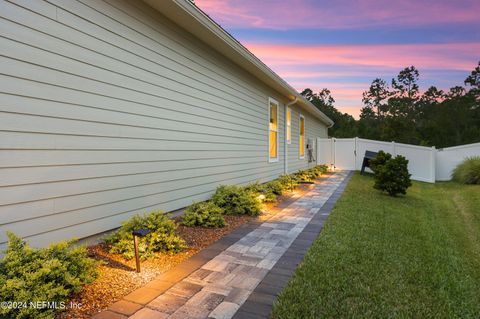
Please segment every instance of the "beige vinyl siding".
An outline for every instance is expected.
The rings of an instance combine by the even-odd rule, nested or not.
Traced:
[[[308,163],[308,151],[305,147],[305,158],[300,158],[300,149],[299,145],[300,135],[300,114],[305,117],[305,142],[307,142],[309,138],[315,139],[319,137],[324,138],[328,137],[327,131],[327,127],[308,113],[295,105],[291,107],[292,120],[291,118],[292,132],[291,144],[287,144],[288,156],[288,171],[289,173],[315,166],[317,162]]]
[[[132,0],[67,0],[35,1],[0,1],[0,247],[7,241],[5,231],[10,230],[28,239],[36,246],[44,246],[50,242],[72,237],[82,238],[117,227],[119,223],[135,213],[157,209],[170,211],[184,207],[192,202],[207,199],[219,184],[242,184],[258,180],[262,182],[273,179],[284,172],[284,98],[141,2]],[[268,98],[279,101],[279,137],[278,162],[268,163]],[[305,114],[306,120],[306,138],[322,130],[313,128],[324,125]],[[292,108],[292,149],[298,137],[297,118]]]

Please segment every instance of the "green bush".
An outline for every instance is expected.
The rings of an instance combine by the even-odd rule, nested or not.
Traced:
[[[369,160],[369,165],[372,171],[375,172],[377,167],[383,166],[388,161],[392,158],[392,155],[381,150],[382,151],[379,151],[374,159]]]
[[[480,184],[480,156],[475,156],[466,159],[455,168],[452,174],[452,179],[460,183],[467,184]]]
[[[249,192],[260,193],[262,193],[264,190],[265,186],[257,181],[249,184],[245,186],[244,187],[245,190]]]
[[[155,211],[148,214],[140,215],[136,215],[125,221],[117,232],[106,238],[106,242],[110,245],[110,252],[121,254],[127,259],[133,258],[135,253],[134,251],[132,231],[140,229],[147,229],[152,231],[147,235],[139,240],[139,252],[142,259],[154,257],[156,252],[177,252],[186,247],[184,240],[176,234],[176,226],[175,222],[169,219],[168,215],[160,211]]]
[[[11,233],[7,233],[9,238],[8,247],[3,258],[0,262],[0,302],[26,302],[26,308],[16,309],[11,309],[7,307],[0,307],[0,318],[54,318],[55,314],[60,311],[65,302],[73,293],[77,293],[82,289],[82,285],[93,282],[97,275],[96,261],[87,257],[86,250],[83,246],[72,248],[73,241],[69,241],[53,244],[47,248],[39,249],[31,248],[25,241]],[[29,303],[43,302],[44,301],[57,302],[58,309],[52,308],[34,309]]]
[[[277,196],[269,186],[268,183],[260,184],[259,182],[255,182],[248,185],[243,188],[248,192],[252,192],[256,194],[256,196],[264,195],[263,201],[266,202],[275,202]]]
[[[297,172],[292,175],[297,178],[298,182],[303,183],[310,183],[317,177],[311,172],[313,171],[305,170],[301,170]]]
[[[222,185],[218,187],[216,191],[211,200],[214,204],[223,209],[225,214],[248,215],[256,216],[260,214],[261,209],[260,202],[258,198],[258,193],[255,192],[246,188],[233,185],[229,186]]]
[[[390,196],[395,196],[398,194],[406,194],[406,189],[412,185],[409,172],[408,171],[408,161],[405,157],[398,155],[394,158],[392,158],[391,154],[381,151],[375,159],[370,162],[373,162],[375,185],[374,183],[374,188],[382,191],[386,191]]]
[[[222,217],[223,210],[210,201],[209,201],[207,202],[194,203],[187,208],[182,218],[182,224],[191,227],[198,226],[210,228],[217,228],[225,226],[225,221],[223,215]]]
[[[324,174],[328,172],[328,165],[324,164],[320,164],[322,165],[318,165],[317,168],[319,171],[320,169],[321,174]]]
[[[282,184],[279,180],[274,180],[265,184],[265,186],[267,189],[267,190],[276,195],[282,195],[284,190],[284,188]]]
[[[300,180],[300,179],[297,175],[291,174],[287,175],[281,175],[277,180],[282,186],[283,191],[288,190],[292,190],[299,186]]]
[[[328,170],[328,166],[326,165],[318,165],[310,169],[315,175],[317,177],[321,176],[321,175],[326,173]]]

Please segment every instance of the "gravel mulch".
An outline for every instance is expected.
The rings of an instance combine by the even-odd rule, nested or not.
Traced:
[[[178,234],[186,241],[189,248],[177,254],[159,253],[155,259],[141,261],[141,274],[136,274],[135,269],[135,260],[125,260],[122,256],[109,253],[105,244],[99,244],[88,248],[89,256],[101,262],[98,268],[99,276],[95,282],[85,286],[82,292],[72,298],[67,304],[79,305],[57,315],[57,319],[80,319],[89,318],[94,314],[101,311],[131,292],[141,287],[161,274],[172,268],[235,229],[255,218],[250,216],[224,216],[227,224],[224,228],[211,229],[196,227],[187,227],[178,225]]]
[[[200,250],[212,244],[216,241],[232,231],[237,228],[251,220],[255,219],[255,217],[249,216],[244,216],[224,215],[226,226],[222,228],[212,228],[190,227],[179,225],[177,230],[180,236],[186,241],[188,246],[192,249],[196,249]]]

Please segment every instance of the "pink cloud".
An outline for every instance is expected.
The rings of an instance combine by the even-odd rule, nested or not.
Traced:
[[[378,71],[372,70],[368,71],[350,70],[326,71],[309,71],[283,70],[279,69],[278,72],[282,74],[282,77],[293,79],[307,79],[327,77],[353,76],[362,76],[369,75],[374,76],[378,75]]]
[[[480,2],[476,0],[451,1],[445,0],[429,1],[407,0],[386,2],[381,0],[360,0],[356,1],[340,0],[329,2],[310,0],[291,0],[287,1],[269,0],[245,0],[241,1],[227,0],[196,0],[197,6],[209,14],[222,24],[226,24],[230,27],[252,27],[274,29],[305,28],[342,28],[377,27],[386,25],[421,26],[437,24],[478,22],[478,12],[480,12]]]
[[[412,64],[419,68],[438,69],[471,70],[480,52],[480,43],[419,44],[397,44],[363,45],[284,45],[252,43],[245,43],[247,48],[268,65],[275,67],[290,65],[334,65],[367,66],[385,67],[398,69]]]

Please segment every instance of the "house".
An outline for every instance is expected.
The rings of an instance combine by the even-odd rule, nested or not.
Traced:
[[[192,3],[186,0],[34,0],[1,0],[0,5],[1,94],[0,113],[0,245],[5,246],[7,230],[11,230],[37,246],[72,237],[83,238],[112,229],[135,213],[157,209],[172,211],[208,198],[219,184],[243,184],[254,181],[268,181],[282,174],[315,165],[314,161],[309,162],[307,142],[327,135],[327,128],[334,123],[317,109]]]

